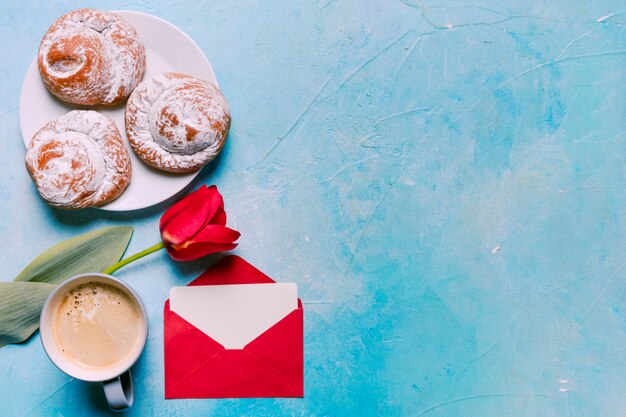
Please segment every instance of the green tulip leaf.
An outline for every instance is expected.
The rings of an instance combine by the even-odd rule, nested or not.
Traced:
[[[57,284],[68,278],[81,273],[99,272],[119,261],[125,252],[133,232],[133,228],[129,226],[114,226],[100,229],[66,240],[48,249],[36,257],[17,277],[14,281],[25,281]]]
[[[47,283],[27,282],[0,282],[0,347],[10,343],[18,343],[24,341],[38,329],[40,312],[47,297],[56,285]]]

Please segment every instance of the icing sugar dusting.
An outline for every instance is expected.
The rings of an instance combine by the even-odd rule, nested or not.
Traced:
[[[113,13],[99,11],[91,9],[80,9],[69,13],[58,19],[50,28],[44,37],[39,48],[38,59],[39,68],[44,82],[49,90],[63,100],[78,104],[116,104],[124,100],[134,89],[141,80],[145,67],[145,49],[139,41],[135,29],[121,17]]]
[[[121,137],[114,123],[109,117],[94,111],[77,111],[70,112],[51,122],[38,131],[29,144],[26,154],[26,166],[42,197],[52,205],[65,208],[79,208],[106,203],[118,196],[128,184],[131,169],[129,156],[122,142]]]
[[[230,125],[230,110],[226,100],[219,89],[211,83],[185,75],[173,73],[164,73],[151,78],[141,83],[129,98],[126,109],[126,128],[129,141],[137,155],[147,163],[158,168],[174,172],[190,172],[198,169],[205,165],[218,155],[226,139]]]
[[[80,197],[95,194],[104,177],[104,160],[98,146],[90,137],[75,131],[68,132],[62,132],[41,145],[37,162],[41,175],[37,176],[37,184],[41,194],[44,199],[64,204],[68,204]]]

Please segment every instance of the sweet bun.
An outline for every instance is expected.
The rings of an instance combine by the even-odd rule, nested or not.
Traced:
[[[186,75],[175,73],[163,73],[143,81],[134,91],[129,98],[126,107],[125,118],[126,132],[132,149],[144,162],[158,169],[171,172],[186,173],[200,169],[219,154],[227,137],[231,120],[229,106],[221,91],[212,83]]]
[[[38,67],[44,83],[50,92],[63,101],[81,105],[115,105],[124,101],[130,94],[141,80],[145,70],[145,51],[134,28],[123,18],[113,13],[91,9],[79,9],[63,15],[49,28],[40,45],[38,55]]]
[[[109,117],[95,111],[76,110],[70,112],[47,124],[37,132],[28,145],[26,155],[26,167],[41,196],[52,206],[68,209],[76,209],[105,204],[117,198],[128,185],[131,175],[131,161],[116,125]]]

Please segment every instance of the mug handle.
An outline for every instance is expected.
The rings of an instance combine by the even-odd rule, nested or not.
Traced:
[[[106,399],[110,407],[114,411],[122,411],[132,406],[134,399],[132,379],[130,369],[117,377],[103,382],[102,383]]]

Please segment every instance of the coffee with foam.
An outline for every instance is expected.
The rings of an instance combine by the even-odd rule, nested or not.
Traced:
[[[54,340],[64,356],[83,368],[94,369],[113,367],[135,352],[143,341],[142,337],[145,325],[140,306],[124,289],[98,281],[90,281],[66,290],[61,299],[53,323]]]

